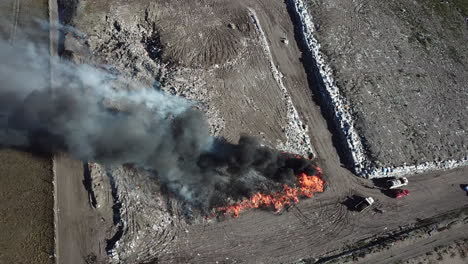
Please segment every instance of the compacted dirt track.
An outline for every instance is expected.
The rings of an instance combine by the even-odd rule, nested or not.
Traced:
[[[388,250],[384,251],[379,254],[372,255],[361,260],[361,263],[371,264],[384,263],[395,263],[399,261],[403,262],[425,254],[425,253],[433,251],[435,247],[451,245],[455,241],[461,239],[466,239],[468,236],[468,230],[465,228],[454,229],[415,241],[410,241],[401,246],[395,247]],[[460,262],[456,262],[453,258],[446,259],[446,262],[440,260],[432,263],[465,263],[466,261],[466,256],[465,259]]]
[[[89,173],[87,168],[87,164],[72,158],[65,154],[58,154],[54,156],[53,162],[57,188],[56,195],[57,204],[56,243],[56,253],[57,263],[81,263],[102,261],[106,258],[107,254],[105,250],[106,245],[105,241],[108,224],[106,223],[112,221],[112,215],[95,210],[92,198],[87,191],[86,186],[85,173]],[[110,196],[110,189],[106,189],[108,192],[103,192],[103,196],[105,195]]]

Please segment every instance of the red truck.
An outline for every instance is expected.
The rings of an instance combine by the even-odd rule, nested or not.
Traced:
[[[406,196],[409,195],[410,191],[405,189],[394,189],[392,194],[394,198],[401,198]]]

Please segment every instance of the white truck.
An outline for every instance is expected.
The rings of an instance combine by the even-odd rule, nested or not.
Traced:
[[[389,180],[386,182],[387,186],[389,189],[393,189],[400,188],[400,187],[408,185],[408,179],[405,177],[401,177],[403,178],[397,178]]]
[[[374,203],[374,199],[371,197],[366,197],[356,204],[354,207],[356,211],[361,212],[368,208]]]

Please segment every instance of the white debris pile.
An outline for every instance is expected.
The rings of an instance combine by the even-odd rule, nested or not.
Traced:
[[[177,202],[162,195],[158,181],[153,176],[146,172],[132,168],[118,167],[111,172],[114,183],[113,187],[116,193],[120,207],[120,223],[123,233],[116,243],[114,248],[111,253],[114,263],[140,263],[149,261],[154,259],[155,257],[169,253],[170,245],[178,235],[179,227],[185,225],[180,220]]]
[[[213,136],[219,136],[221,131],[224,129],[225,123],[224,119],[220,117],[218,110],[211,106],[209,102],[213,99],[213,95],[207,88],[206,82],[200,77],[204,74],[203,70],[197,69],[190,69],[182,67],[178,67],[177,69],[166,71],[168,81],[162,89],[165,91],[197,102],[197,106],[206,114],[210,127],[210,131]]]

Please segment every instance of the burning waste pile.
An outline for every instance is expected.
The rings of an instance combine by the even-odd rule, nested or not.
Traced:
[[[278,152],[249,137],[242,137],[237,145],[210,136],[207,122],[202,113],[196,109],[196,103],[152,89],[145,89],[141,85],[89,65],[78,65],[49,56],[48,49],[26,40],[17,40],[14,46],[4,40],[0,40],[0,146],[28,148],[49,152],[64,151],[81,160],[100,163],[109,167],[130,164],[153,173],[165,188],[180,199],[205,212],[210,208],[216,208],[220,212],[237,216],[240,210],[247,208],[270,207],[280,211],[284,206],[298,202],[299,197],[311,197],[314,193],[323,191],[324,182],[319,169],[312,161],[290,154]],[[47,68],[51,61],[54,66],[54,78],[52,86]],[[226,207],[230,199],[241,202]]]
[[[217,211],[225,214],[229,214],[236,218],[237,218],[242,210],[250,208],[273,208],[277,213],[285,207],[299,202],[299,198],[302,197],[311,198],[315,193],[324,191],[325,180],[323,180],[320,168],[316,167],[318,171],[313,175],[309,175],[304,172],[299,173],[296,179],[295,187],[291,187],[285,183],[283,186],[283,190],[279,192],[265,193],[258,192],[254,194],[249,198],[245,199],[239,203],[227,206],[217,208]]]

